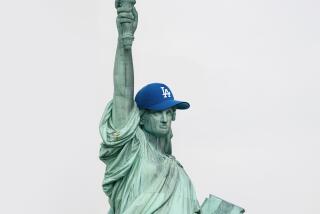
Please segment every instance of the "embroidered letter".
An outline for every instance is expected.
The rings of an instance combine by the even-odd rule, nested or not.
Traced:
[[[163,94],[161,94],[165,97],[163,98],[171,97],[171,93],[170,92],[167,88],[161,87]]]

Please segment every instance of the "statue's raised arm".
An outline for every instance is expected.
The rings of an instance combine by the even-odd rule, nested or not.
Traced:
[[[134,33],[137,27],[138,19],[138,15],[136,10],[134,6],[135,1],[129,0],[123,0],[121,1],[116,1],[117,17],[118,42],[114,66],[113,80],[114,82],[113,106],[112,111],[112,120],[115,127],[117,129],[121,128],[127,120],[134,105],[134,74],[131,45],[132,47],[133,37]]]

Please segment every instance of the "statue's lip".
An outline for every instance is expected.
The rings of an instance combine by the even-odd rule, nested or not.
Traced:
[[[168,128],[168,126],[166,125],[160,125],[160,128]]]

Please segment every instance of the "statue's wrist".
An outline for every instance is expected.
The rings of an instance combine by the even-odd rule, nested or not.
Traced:
[[[121,37],[119,35],[118,40],[118,47],[119,47],[123,48],[124,44],[123,46],[123,41]]]
[[[129,40],[129,44],[129,48],[127,48],[128,46],[128,44],[127,45],[126,42],[128,43],[128,42],[128,41],[123,38],[124,37],[118,36],[118,46],[119,48],[130,49],[131,49],[131,46],[133,42],[133,38],[132,37],[131,44]]]

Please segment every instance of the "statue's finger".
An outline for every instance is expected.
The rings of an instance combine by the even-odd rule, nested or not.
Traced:
[[[124,12],[132,12],[132,8],[126,7],[119,7],[118,9],[117,7],[117,12],[118,14]]]
[[[120,1],[118,0],[116,0],[115,3],[115,8],[119,8],[121,5]]]
[[[128,18],[134,20],[134,15],[131,13],[125,12],[121,12],[123,13],[119,13],[118,16],[120,18]]]
[[[124,23],[131,23],[134,21],[132,19],[124,18],[119,18],[118,17],[117,22],[121,24]]]

